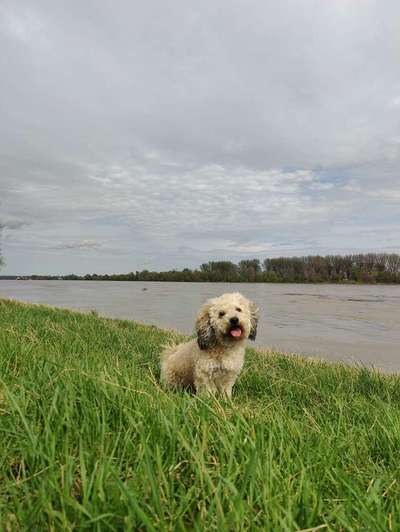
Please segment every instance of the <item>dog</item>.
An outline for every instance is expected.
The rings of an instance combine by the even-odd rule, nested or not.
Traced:
[[[197,394],[214,395],[223,395],[231,399],[233,386],[242,368],[244,362],[245,346],[246,339],[255,340],[257,332],[258,316],[258,310],[254,304],[239,293],[227,293],[206,302],[197,315],[196,328],[197,338],[185,343],[166,347],[161,354],[161,383],[170,388],[181,388],[194,389]]]

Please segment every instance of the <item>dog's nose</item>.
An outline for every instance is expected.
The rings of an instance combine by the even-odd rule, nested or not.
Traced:
[[[230,324],[233,326],[237,326],[239,322],[239,319],[237,317],[234,317],[230,318]]]

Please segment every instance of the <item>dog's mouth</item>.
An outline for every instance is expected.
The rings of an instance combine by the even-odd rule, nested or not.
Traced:
[[[243,333],[243,331],[241,327],[239,326],[234,326],[236,327],[232,327],[229,331],[229,336],[234,337],[232,338],[238,339],[242,337]]]

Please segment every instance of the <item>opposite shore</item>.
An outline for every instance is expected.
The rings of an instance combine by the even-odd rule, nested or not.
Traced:
[[[215,261],[210,261],[195,269],[185,268],[181,270],[157,271],[144,270],[120,274],[99,274],[95,273],[82,275],[71,274],[65,275],[48,275],[0,276],[1,279],[58,280],[75,280],[140,281],[187,282],[284,283],[383,284],[400,284],[400,255],[395,253],[368,253],[363,254],[290,257],[266,258],[262,262],[258,259],[241,260],[237,264],[229,260]]]

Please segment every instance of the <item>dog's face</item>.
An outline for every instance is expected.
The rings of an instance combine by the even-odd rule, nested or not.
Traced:
[[[206,349],[215,345],[220,344],[225,346],[233,343],[242,341],[248,338],[254,340],[256,337],[258,317],[258,312],[256,306],[239,293],[225,294],[217,298],[208,301],[201,309],[197,317],[196,328],[198,344],[201,349]]]

